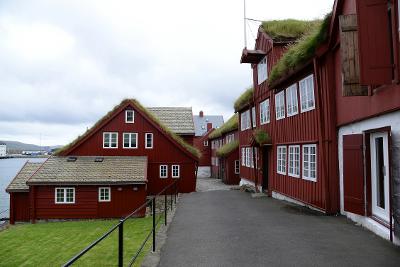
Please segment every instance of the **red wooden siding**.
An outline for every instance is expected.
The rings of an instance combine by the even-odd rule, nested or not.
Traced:
[[[59,186],[31,186],[36,190],[31,190],[31,194],[34,194],[34,203],[30,203],[34,208],[34,219],[38,220],[43,219],[73,219],[96,218],[118,218],[126,216],[145,202],[146,198],[146,192],[145,185],[127,185],[111,186],[111,202],[98,202],[98,188],[104,186],[68,186],[75,188],[75,204],[55,204],[55,188]],[[144,209],[137,216],[144,216]]]
[[[234,185],[238,185],[240,181],[239,174],[235,174],[235,161],[240,159],[239,158],[239,150],[237,149],[236,151],[232,152],[229,156],[224,159],[224,177],[222,178],[224,183],[227,184]],[[240,161],[239,164],[240,166]]]
[[[364,168],[363,145],[363,134],[356,134],[354,135],[349,135],[343,136],[343,172],[344,194],[344,210],[360,215],[364,215],[365,211],[364,192]]]
[[[211,140],[208,144],[208,146],[204,146],[204,141],[207,141],[208,143],[208,136],[210,132],[209,133],[203,136],[194,138],[194,146],[200,150],[202,154],[200,159],[199,162],[199,166],[211,166]]]
[[[163,189],[166,181],[160,180],[158,172],[158,164],[181,165],[181,171],[180,186],[181,192],[190,192],[195,191],[195,185],[196,181],[195,172],[195,166],[196,162],[179,148],[162,133],[137,112],[135,112],[135,123],[125,123],[125,112],[121,111],[115,118],[98,130],[95,134],[88,138],[85,142],[69,153],[70,155],[81,156],[147,156],[149,165],[148,170],[148,193],[151,195],[156,194]],[[103,149],[103,132],[118,132],[118,148],[112,149]],[[138,149],[129,149],[123,148],[123,132],[133,132],[138,133]],[[145,133],[153,133],[153,149],[145,149]]]
[[[14,225],[14,222],[23,221],[29,221],[30,219],[30,206],[29,193],[27,192],[13,192],[11,193],[10,194],[10,223]]]

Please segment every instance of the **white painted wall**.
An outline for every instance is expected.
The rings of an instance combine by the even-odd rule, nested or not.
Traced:
[[[0,145],[0,157],[2,157],[6,156],[6,145]]]
[[[211,176],[211,167],[209,166],[199,166],[198,168],[198,172],[197,177],[200,178],[210,178]]]
[[[391,113],[347,125],[339,128],[338,141],[339,172],[340,178],[340,208],[341,214],[345,215],[351,219],[361,224],[372,231],[387,239],[389,230],[383,227],[378,227],[373,220],[344,211],[343,172],[343,135],[360,134],[367,130],[390,126],[392,133],[391,139],[392,143],[392,159],[390,163],[392,173],[392,177],[399,177],[400,171],[400,111],[396,111]]]

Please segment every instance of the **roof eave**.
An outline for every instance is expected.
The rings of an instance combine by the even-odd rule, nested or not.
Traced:
[[[256,64],[260,62],[266,55],[266,52],[265,52],[261,50],[249,50],[246,48],[244,48],[242,52],[241,60],[240,62],[241,64],[245,63],[252,64]]]

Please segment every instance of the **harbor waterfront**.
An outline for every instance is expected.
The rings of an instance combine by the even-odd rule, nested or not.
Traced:
[[[5,190],[8,185],[22,167],[27,161],[32,162],[42,162],[46,160],[46,158],[8,158],[6,159],[0,159],[0,212],[7,210],[6,212],[0,214],[0,218],[9,217],[9,194]]]

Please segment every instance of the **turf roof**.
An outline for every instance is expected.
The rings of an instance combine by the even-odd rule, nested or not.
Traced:
[[[313,23],[313,29],[303,36],[298,42],[291,45],[290,46],[287,51],[277,63],[273,67],[270,74],[268,81],[270,85],[279,80],[285,76],[289,74],[289,72],[302,65],[308,62],[315,54],[317,48],[327,40],[330,20],[331,18],[331,13],[326,15],[324,19],[318,23]]]
[[[271,142],[271,138],[270,136],[265,130],[261,129],[257,129],[254,134],[254,138],[256,142],[260,145],[266,144]]]
[[[253,101],[254,88],[249,88],[240,95],[237,99],[234,104],[234,108],[235,112],[237,112],[241,110]]]
[[[224,134],[238,129],[238,114],[234,114],[231,118],[220,127],[216,129],[210,134],[208,138],[210,139],[214,139],[220,137]]]
[[[321,22],[321,20],[314,20],[310,21],[290,19],[284,20],[278,20],[266,21],[262,22],[261,27],[272,39],[285,41],[286,40],[295,40],[300,38],[304,35],[309,33],[314,30],[316,26],[318,26]]]
[[[115,106],[115,107],[99,120],[89,129],[82,135],[78,136],[75,140],[63,147],[59,149],[55,152],[55,155],[62,155],[63,152],[65,152],[74,146],[84,138],[87,136],[100,125],[105,121],[111,117],[120,107],[129,104],[131,104],[139,109],[144,113],[152,120],[168,135],[183,147],[184,149],[197,158],[201,158],[201,152],[196,148],[187,143],[186,141],[176,134],[174,133],[166,126],[151,112],[143,106],[135,99],[124,99],[121,103]]]
[[[216,151],[217,156],[220,157],[225,157],[229,155],[231,153],[236,149],[239,147],[239,140],[234,140],[236,141],[233,141],[224,145]]]

